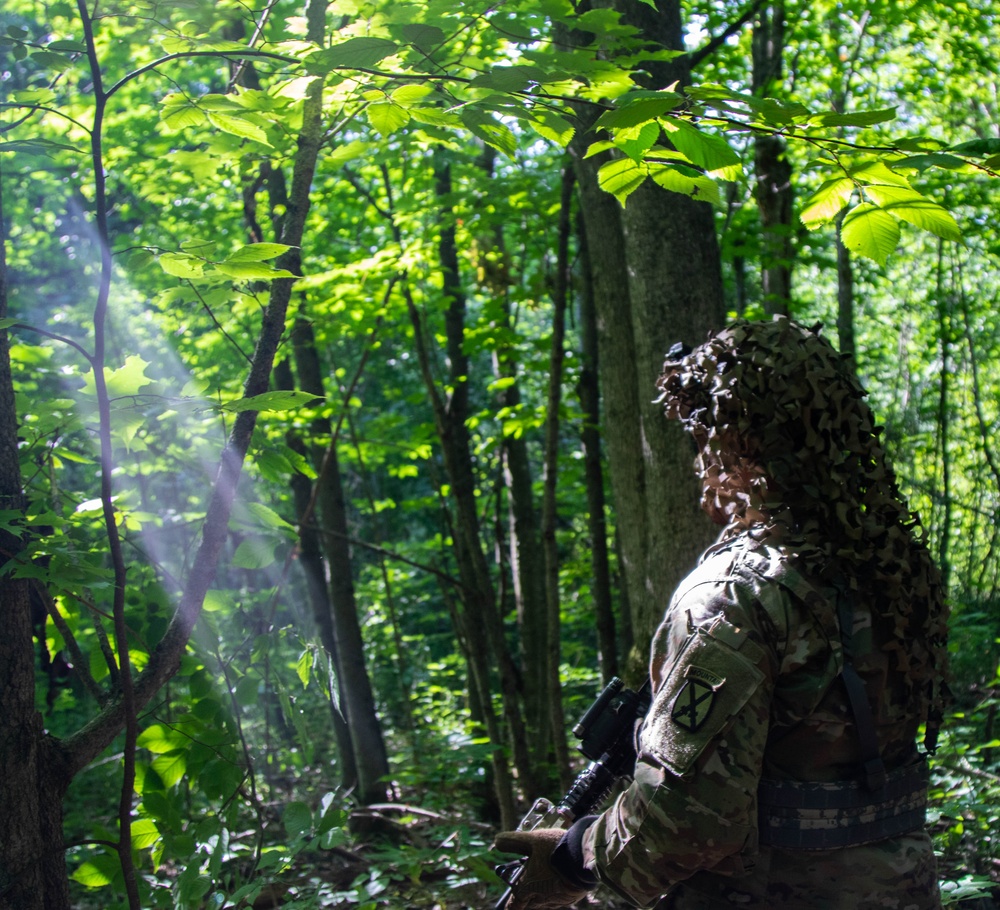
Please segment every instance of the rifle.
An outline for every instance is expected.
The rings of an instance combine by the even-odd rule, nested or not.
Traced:
[[[650,702],[648,679],[638,692],[625,688],[622,680],[616,676],[608,684],[574,727],[573,734],[580,739],[579,751],[591,762],[576,778],[570,788],[556,806],[546,797],[537,798],[517,827],[518,832],[541,828],[569,828],[574,821],[590,813],[604,801],[618,780],[632,777],[636,760],[635,739],[635,723],[644,717]],[[495,910],[504,909],[524,868],[525,858],[498,866],[496,872],[509,886],[495,906]]]

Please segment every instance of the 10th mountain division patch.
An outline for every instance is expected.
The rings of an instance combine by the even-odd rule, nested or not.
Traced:
[[[676,696],[671,714],[672,720],[683,729],[694,733],[701,729],[711,713],[718,692],[726,680],[705,669],[692,665],[686,668],[686,681]]]

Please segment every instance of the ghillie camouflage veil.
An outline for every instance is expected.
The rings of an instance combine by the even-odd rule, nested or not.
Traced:
[[[671,351],[657,384],[666,416],[681,420],[701,449],[701,472],[707,495],[720,490],[736,505],[730,519],[733,528],[753,526],[754,536],[775,538],[821,567],[826,580],[849,578],[853,588],[878,592],[875,622],[883,628],[898,671],[907,678],[929,728],[931,748],[940,713],[946,658],[946,611],[938,573],[924,541],[918,517],[911,513],[900,496],[861,384],[831,345],[815,330],[806,329],[782,316],[770,322],[740,322],[718,333],[693,351]]]

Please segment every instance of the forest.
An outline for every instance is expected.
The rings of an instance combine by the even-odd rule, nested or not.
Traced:
[[[0,909],[327,908],[455,910],[494,905],[503,890],[489,845],[540,796],[559,797],[582,765],[572,726],[612,676],[641,683],[652,635],[672,591],[716,533],[700,509],[690,444],[654,403],[656,375],[674,342],[696,343],[734,319],[785,316],[822,328],[866,386],[901,485],[941,569],[950,603],[951,702],[932,770],[930,826],[947,906],[1000,896],[1000,243],[995,220],[1000,202],[1000,13],[990,0],[222,0],[5,0],[0,11],[0,528]],[[590,906],[625,906],[600,890]]]

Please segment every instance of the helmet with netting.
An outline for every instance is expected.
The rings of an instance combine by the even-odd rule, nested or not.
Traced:
[[[704,456],[699,462],[705,486],[731,484],[730,500],[741,504],[733,526],[753,525],[756,536],[777,538],[803,555],[812,553],[822,575],[849,579],[851,586],[880,592],[874,622],[882,626],[896,669],[905,674],[931,723],[939,716],[946,651],[946,610],[938,572],[925,543],[919,521],[901,497],[862,386],[847,362],[816,329],[806,329],[785,317],[768,322],[739,322],[717,333],[693,350],[675,348],[668,356],[657,385],[667,417],[679,419],[693,435]]]

